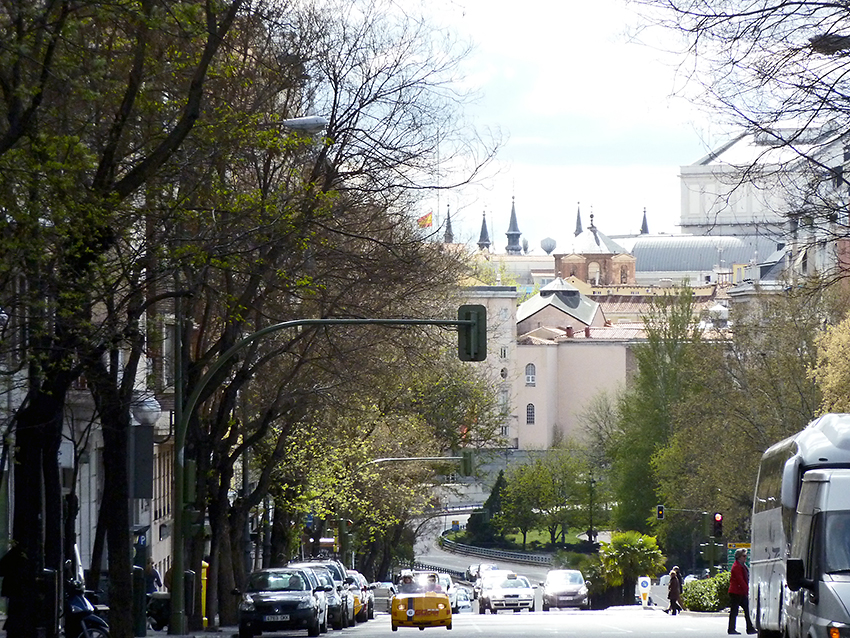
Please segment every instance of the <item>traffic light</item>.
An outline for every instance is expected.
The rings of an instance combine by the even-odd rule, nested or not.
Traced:
[[[472,322],[468,324],[462,324],[458,326],[458,356],[461,361],[482,361],[486,359],[487,353],[486,337],[487,333],[487,325],[486,308],[482,305],[461,305],[458,310],[458,320]]]
[[[470,450],[464,450],[461,454],[462,458],[460,464],[460,474],[463,476],[473,476],[474,470],[473,452]]]
[[[723,514],[719,512],[715,512],[713,516],[712,525],[712,537],[718,538],[723,536]]]
[[[665,515],[664,508],[665,510],[664,505],[658,504],[656,510],[656,514],[657,520],[663,520]]]

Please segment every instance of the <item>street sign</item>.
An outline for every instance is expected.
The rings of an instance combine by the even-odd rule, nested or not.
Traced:
[[[459,531],[460,527],[459,521],[457,520],[453,520],[452,523],[451,527],[452,531]]]
[[[750,564],[750,553],[751,543],[731,543],[727,543],[727,567],[730,571],[735,559],[735,552],[740,548],[744,548],[748,550],[746,564],[749,570]]]
[[[651,588],[651,579],[647,576],[641,576],[638,580],[638,586],[643,607],[647,607]]]

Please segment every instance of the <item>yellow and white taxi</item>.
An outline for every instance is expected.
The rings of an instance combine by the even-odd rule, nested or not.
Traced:
[[[391,615],[392,631],[397,631],[399,627],[417,627],[423,631],[425,627],[444,626],[448,629],[452,629],[452,612],[448,594],[442,590],[437,572],[415,572],[407,571],[402,573],[401,581],[398,586],[398,591],[392,599],[390,609]]]

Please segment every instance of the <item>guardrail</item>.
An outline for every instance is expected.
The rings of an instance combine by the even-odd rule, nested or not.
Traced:
[[[537,554],[530,554],[470,546],[452,541],[441,536],[440,541],[441,547],[446,551],[453,553],[464,555],[497,559],[513,562],[549,565],[553,562],[550,556]]]

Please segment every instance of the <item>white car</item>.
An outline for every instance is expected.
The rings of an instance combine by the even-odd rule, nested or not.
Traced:
[[[452,577],[448,574],[440,573],[438,574],[441,590],[448,595],[452,612],[457,614],[458,610],[458,588],[454,583]]]
[[[504,572],[500,570],[489,574],[483,579],[481,591],[479,595],[479,614],[484,614],[488,608],[494,615],[500,610],[508,609],[517,612],[527,608],[530,612],[535,611],[534,587],[527,578],[512,572]]]

